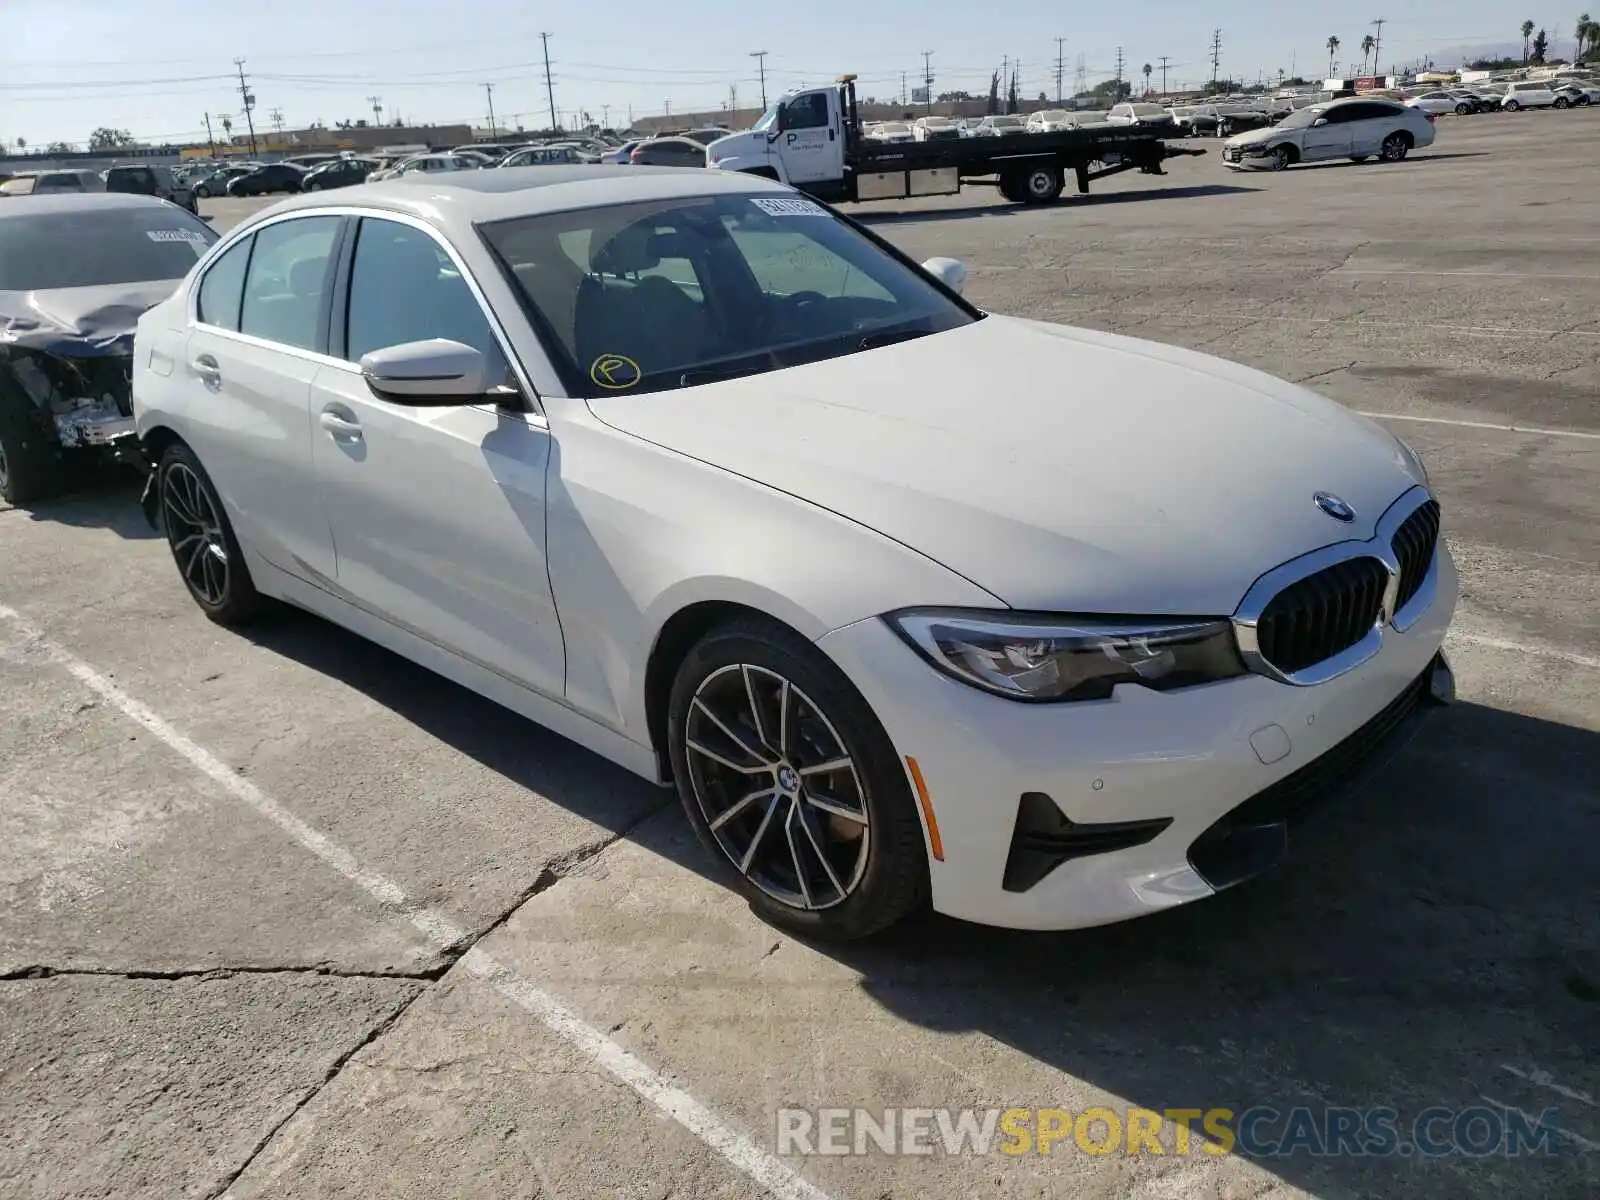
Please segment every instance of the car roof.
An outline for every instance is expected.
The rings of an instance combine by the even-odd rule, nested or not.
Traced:
[[[450,234],[466,237],[475,224],[582,208],[684,197],[732,194],[793,194],[778,182],[741,173],[699,168],[575,164],[504,168],[433,175],[415,174],[328,192],[313,192],[292,197],[263,211],[258,219],[290,211],[353,207],[393,212],[422,220]]]
[[[41,213],[64,213],[111,209],[163,208],[168,210],[172,207],[168,201],[154,197],[136,194],[97,192],[88,193],[69,192],[24,195],[8,197],[0,206],[0,217],[37,215]]]

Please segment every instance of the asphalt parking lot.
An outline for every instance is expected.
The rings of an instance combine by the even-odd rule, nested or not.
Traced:
[[[754,920],[691,838],[672,798],[548,733],[311,617],[285,615],[240,636],[204,620],[136,506],[137,484],[115,480],[29,510],[0,510],[0,759],[0,1193],[7,1196],[800,1197],[948,1200],[959,1197],[1594,1197],[1600,1178],[1600,111],[1442,119],[1438,146],[1401,165],[1332,164],[1273,175],[1228,173],[1213,153],[1040,210],[996,204],[984,193],[853,212],[913,254],[965,260],[971,297],[987,308],[1197,347],[1290,378],[1387,422],[1427,458],[1465,588],[1451,643],[1462,698],[1299,840],[1285,868],[1223,896],[1133,924],[1073,934],[1021,935],[931,918],[867,946],[809,947]],[[1391,1156],[1083,1153],[1069,1137],[1048,1156],[775,1158],[775,1113],[782,1107],[1086,1107],[1173,1109],[1393,1108],[1406,1123],[1428,1108],[1555,1115],[1547,1154],[1423,1155],[1407,1140]],[[225,199],[202,205],[220,229],[261,205]]]

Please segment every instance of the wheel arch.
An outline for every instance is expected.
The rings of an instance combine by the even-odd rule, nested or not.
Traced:
[[[739,619],[762,621],[784,629],[800,637],[807,636],[792,624],[748,603],[722,599],[705,599],[690,603],[674,612],[659,628],[646,661],[643,685],[647,735],[664,781],[672,780],[672,768],[666,735],[669,700],[678,669],[692,648],[712,630]]]

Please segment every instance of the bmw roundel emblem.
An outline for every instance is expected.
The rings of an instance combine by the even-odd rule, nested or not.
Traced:
[[[1355,511],[1347,502],[1332,493],[1318,491],[1313,498],[1315,503],[1319,509],[1329,516],[1339,521],[1346,523],[1352,522],[1355,516]]]

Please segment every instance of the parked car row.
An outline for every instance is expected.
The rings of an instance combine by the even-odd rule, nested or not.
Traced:
[[[1545,108],[1562,109],[1584,107],[1600,102],[1600,81],[1575,78],[1561,81],[1513,81],[1500,88],[1438,88],[1409,97],[1404,102],[1408,105],[1436,115],[1451,113],[1462,116],[1491,111],[1515,112],[1525,109]]]
[[[137,163],[115,165],[104,170],[78,169],[27,171],[10,174],[0,184],[0,197],[30,195],[75,194],[106,192],[149,196],[171,202],[194,213],[196,209],[196,195],[177,174],[165,165]]]

